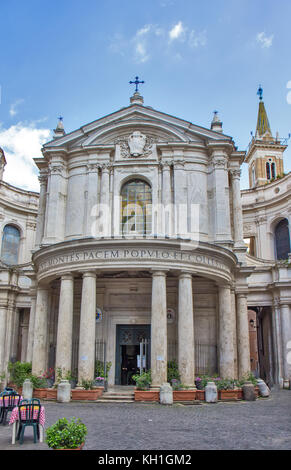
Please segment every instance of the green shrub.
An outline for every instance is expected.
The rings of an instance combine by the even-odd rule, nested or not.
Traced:
[[[137,388],[141,390],[145,390],[148,389],[151,383],[151,372],[150,370],[146,372],[144,372],[141,374],[137,374],[132,376],[132,378],[136,383]]]
[[[32,374],[32,366],[30,362],[22,362],[18,361],[13,363],[9,362],[8,368],[10,375],[10,380],[18,387],[22,387],[25,380],[28,379],[32,382],[33,388],[46,388],[47,382],[45,378],[36,376]]]
[[[9,361],[8,368],[10,375],[10,380],[18,387],[22,387],[24,380],[25,380],[31,377],[32,365],[30,362],[22,362],[18,361],[13,363]]]
[[[97,359],[95,366],[95,374],[96,378],[97,376],[104,377],[107,381],[108,377],[108,374],[112,365],[112,363],[110,362],[106,362],[106,369],[104,372],[104,364],[102,361],[98,360]]]
[[[31,374],[26,378],[29,378],[31,381],[34,389],[43,388],[47,388],[47,380],[43,377],[39,377]]]
[[[94,381],[90,380],[86,380],[82,379],[81,385],[85,390],[89,390],[93,389],[94,383]]]
[[[180,376],[177,363],[176,360],[171,360],[173,361],[168,361],[167,366],[167,380],[171,385],[172,381],[173,380],[180,381]]]
[[[85,424],[78,418],[73,417],[69,422],[66,418],[61,418],[54,424],[46,429],[46,442],[50,448],[55,449],[71,449],[78,448],[85,440],[87,433],[87,428]]]

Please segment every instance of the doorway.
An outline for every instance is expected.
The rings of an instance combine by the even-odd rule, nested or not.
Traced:
[[[115,382],[116,385],[134,385],[135,383],[132,378],[132,376],[140,372],[140,343],[144,340],[150,340],[150,325],[116,325],[116,359]],[[150,368],[150,346],[146,358],[145,370]]]

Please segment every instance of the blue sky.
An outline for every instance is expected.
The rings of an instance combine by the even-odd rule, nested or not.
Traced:
[[[0,44],[0,79],[1,93],[0,116],[0,145],[6,150],[7,163],[4,180],[26,189],[38,190],[37,170],[32,161],[33,157],[40,156],[40,148],[50,137],[59,115],[63,116],[65,129],[69,132],[85,124],[127,105],[134,88],[127,83],[137,75],[146,82],[140,87],[146,105],[205,127],[209,127],[214,110],[218,110],[223,123],[224,132],[232,137],[240,150],[246,150],[250,137],[250,131],[255,131],[258,105],[257,88],[261,83],[264,91],[264,100],[273,134],[278,130],[281,137],[287,137],[291,129],[291,65],[290,56],[291,34],[291,2],[287,0],[222,0],[218,2],[211,0],[147,0],[142,2],[110,0],[36,0],[0,0],[1,29]],[[291,150],[285,151],[285,171],[291,171]],[[248,187],[247,168],[243,165],[242,188]]]

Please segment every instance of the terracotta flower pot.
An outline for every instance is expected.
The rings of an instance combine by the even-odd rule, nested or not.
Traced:
[[[196,390],[196,399],[201,401],[205,401],[205,390]]]
[[[50,399],[55,400],[57,399],[57,389],[51,388],[52,389],[47,389],[47,394],[46,398],[50,400]]]
[[[103,387],[98,387],[100,388],[92,389],[93,390],[75,389],[71,390],[71,396],[72,400],[86,400],[95,401],[102,395],[103,391]]]
[[[38,389],[34,389],[33,392],[33,398],[44,399],[46,399],[47,395],[47,389],[45,388],[40,388]]]
[[[238,400],[242,400],[243,398],[243,392],[241,388],[239,388],[238,391],[238,395],[237,396]]]
[[[238,389],[233,389],[235,390],[219,390],[218,393],[218,399],[224,401],[234,401],[238,400],[238,397],[239,393]]]
[[[174,390],[173,393],[173,401],[191,401],[195,400],[197,391],[195,390]]]
[[[149,390],[137,390],[137,388],[134,392],[134,397],[135,401],[147,401],[158,402],[159,400],[159,391]]]

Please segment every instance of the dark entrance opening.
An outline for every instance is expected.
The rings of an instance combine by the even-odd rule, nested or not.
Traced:
[[[135,385],[135,383],[132,379],[132,376],[140,372],[139,366],[140,364],[140,344],[144,340],[150,340],[150,325],[117,325],[116,330],[116,357],[115,380],[115,385]],[[143,366],[147,371],[150,367],[150,343],[149,345],[146,357],[146,365],[143,361]]]
[[[121,348],[122,361],[121,362],[121,385],[135,385],[135,383],[132,379],[132,375],[133,375],[139,372],[137,365],[137,357],[139,354],[139,345],[122,345]]]

